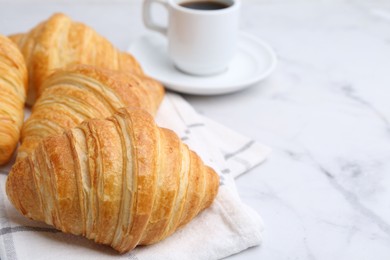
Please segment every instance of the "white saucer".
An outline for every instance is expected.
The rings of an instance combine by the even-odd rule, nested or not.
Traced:
[[[156,34],[149,34],[140,38],[130,46],[129,52],[133,54],[141,64],[146,74],[161,82],[169,89],[183,93],[202,95],[213,95],[233,92],[250,86],[266,78],[276,68],[276,56],[272,48],[258,38],[246,33],[241,33],[238,45],[239,49],[226,71],[220,74],[209,76],[195,76],[183,73],[175,68],[173,64],[167,56],[167,41],[163,36]]]

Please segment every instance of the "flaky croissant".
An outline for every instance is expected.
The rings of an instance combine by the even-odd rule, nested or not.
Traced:
[[[147,245],[160,241],[191,220],[201,211],[210,205],[217,194],[219,183],[218,175],[211,168],[204,165],[200,158],[185,145],[172,131],[157,127],[152,118],[147,112],[140,110],[120,109],[115,115],[107,119],[93,119],[84,122],[78,127],[68,130],[61,135],[53,136],[43,140],[32,154],[16,162],[9,175],[6,184],[6,191],[11,202],[22,214],[32,219],[45,222],[65,232],[84,236],[98,243],[109,245],[120,252],[125,252],[131,250],[138,245]]]
[[[7,163],[12,155],[16,147],[19,140],[20,132],[23,122],[24,111],[23,110],[26,97],[27,83],[27,71],[24,59],[17,47],[11,40],[4,36],[0,35],[0,165]]]
[[[56,13],[47,20],[39,24],[28,33],[12,35],[9,37],[16,42],[25,58],[28,66],[29,74],[29,90],[27,102],[31,106],[35,101],[36,97],[39,97],[43,90],[42,85],[44,81],[55,69],[62,68],[75,64],[88,64],[112,70],[121,70],[129,72],[142,73],[142,69],[134,57],[117,49],[106,39],[89,27],[81,23],[72,21],[69,17],[60,13]]]
[[[76,126],[86,119],[97,118],[105,118],[113,114],[120,108],[129,106],[144,109],[150,113],[155,114],[162,99],[164,94],[164,89],[161,84],[154,80],[143,75],[106,70],[89,65],[77,65],[72,68],[55,72],[45,81],[43,85],[45,89],[40,97],[34,105],[31,115],[23,126],[21,136],[21,145],[18,151],[18,158],[24,157],[35,148],[41,139],[50,135],[61,133],[66,129]]]

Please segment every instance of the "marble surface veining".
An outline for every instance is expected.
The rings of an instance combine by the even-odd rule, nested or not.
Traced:
[[[213,97],[185,96],[199,112],[271,147],[274,151],[267,162],[237,179],[237,186],[243,201],[251,206],[262,215],[266,226],[264,244],[231,257],[230,259],[367,259],[386,260],[390,257],[390,2],[386,1],[244,1],[241,29],[264,39],[276,50],[279,60],[278,68],[268,80],[238,93]],[[131,2],[111,4],[8,4],[0,9],[0,33],[6,34],[26,30],[55,11],[62,11],[91,25],[122,49],[146,31],[141,22],[140,3]]]
[[[231,127],[243,124],[252,125],[249,129],[244,127],[240,130],[251,136],[256,136],[263,142],[273,147],[274,152],[266,164],[238,180],[238,186],[244,201],[255,207],[262,215],[266,224],[266,238],[262,247],[253,249],[261,259],[390,259],[390,178],[389,174],[390,168],[390,90],[388,86],[390,82],[390,4],[370,2],[362,2],[279,4],[257,4],[247,9],[243,25],[245,29],[267,40],[277,51],[280,61],[278,69],[268,81],[242,94],[238,100],[252,97],[246,108],[256,112],[251,116],[231,123]],[[235,114],[234,108],[230,108],[227,114]],[[212,105],[204,111],[214,111]],[[242,254],[237,259],[246,256]]]

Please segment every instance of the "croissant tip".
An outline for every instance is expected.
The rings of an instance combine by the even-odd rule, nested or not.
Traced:
[[[63,18],[70,19],[69,16],[61,12],[57,12],[53,14],[52,14],[49,19],[50,20],[55,18],[59,19],[57,18]]]
[[[18,197],[18,193],[15,193],[14,190],[17,190],[19,185],[20,175],[25,166],[24,166],[26,158],[25,159],[21,159],[16,162],[12,167],[7,177],[6,184],[6,193],[9,199],[14,205],[17,209],[21,208]]]
[[[8,197],[11,202],[19,212],[29,218],[41,221],[43,220],[43,217],[40,206],[41,205],[38,197],[31,166],[30,161],[30,157],[26,157],[21,159],[18,159],[11,169],[6,181],[6,193]]]

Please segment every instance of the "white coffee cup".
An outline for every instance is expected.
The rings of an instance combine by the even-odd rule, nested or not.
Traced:
[[[161,33],[167,37],[168,41],[168,52],[169,56],[177,68],[182,71],[190,74],[199,75],[211,75],[220,73],[226,70],[236,51],[237,46],[239,17],[241,4],[239,0],[145,0],[143,7],[143,18],[145,26],[150,29]],[[158,24],[152,19],[151,9],[152,3],[158,3],[164,5],[168,11],[168,23],[167,28]],[[203,10],[184,7],[183,4],[190,2],[211,2],[223,4],[228,7],[212,10]]]

